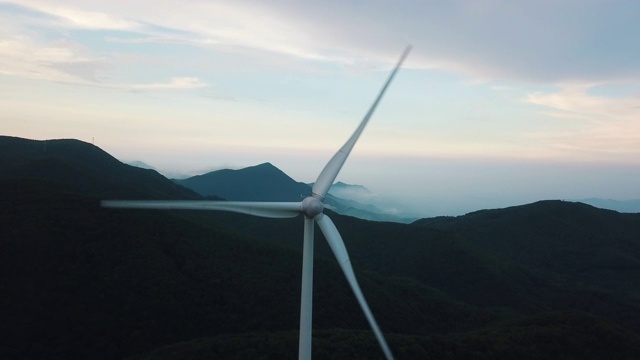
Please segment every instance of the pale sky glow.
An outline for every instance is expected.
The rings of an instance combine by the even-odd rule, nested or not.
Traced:
[[[405,199],[421,215],[455,215],[482,208],[509,206],[542,199],[602,197],[622,200],[640,198],[640,75],[640,1],[415,1],[338,1],[178,0],[130,1],[41,0],[0,1],[0,134],[36,139],[75,138],[94,143],[123,161],[142,161],[167,172],[195,173],[222,167],[243,167],[269,161],[299,181],[311,182],[361,120],[406,44],[415,47],[380,105],[338,180],[364,185],[382,195]]]

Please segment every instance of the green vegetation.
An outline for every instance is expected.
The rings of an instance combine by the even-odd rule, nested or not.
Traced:
[[[484,360],[539,359],[565,359],[596,360],[613,358],[635,360],[640,349],[640,336],[607,321],[597,319],[581,313],[566,312],[562,313],[544,313],[498,324],[476,331],[443,335],[419,336],[392,334],[387,336],[393,351],[398,359]],[[223,335],[215,337],[202,338],[157,349],[149,353],[133,357],[129,360],[159,359],[200,359],[213,358],[238,360],[296,358],[297,332],[272,332],[237,335]],[[318,360],[359,359],[382,359],[376,340],[369,332],[338,329],[316,331],[313,343],[314,347],[313,358]]]
[[[93,146],[73,140],[51,142],[44,153],[42,143],[0,136],[0,335],[3,340],[0,357],[4,359],[96,358],[169,359],[273,359],[296,358],[301,264],[301,219],[262,219],[237,214],[100,209],[98,200],[108,197],[131,198],[196,198],[198,196],[151,171],[126,166]],[[398,359],[635,359],[640,351],[640,215],[615,213],[573,203],[550,201],[506,209],[476,212],[462,217],[423,219],[411,225],[375,222],[330,214],[343,236],[365,294]],[[314,282],[314,359],[376,359],[382,356],[366,322],[322,236],[317,234]]]

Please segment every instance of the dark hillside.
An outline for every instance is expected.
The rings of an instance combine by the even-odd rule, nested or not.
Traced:
[[[243,239],[165,212],[122,212],[100,209],[98,200],[58,190],[45,183],[26,181],[15,182],[3,181],[0,196],[0,283],[2,287],[1,335],[4,340],[1,358],[51,358],[53,354],[63,358],[117,358],[167,343],[219,332],[238,332],[273,329],[289,329],[297,323],[297,315],[287,310],[297,304],[296,288],[289,288],[280,278],[299,270],[298,256],[290,252],[250,243]],[[270,304],[270,312],[264,314],[264,303]]]
[[[640,336],[607,321],[576,312],[546,313],[501,323],[488,328],[466,333],[422,337],[393,334],[388,335],[392,350],[398,359],[482,360],[543,359],[590,360],[613,359],[635,360],[640,352]],[[135,357],[129,360],[157,359],[157,360],[218,358],[231,359],[269,359],[263,354],[278,353],[287,358],[296,358],[297,333],[291,332],[285,333],[271,332],[239,337],[228,335],[210,338],[202,338],[161,348],[147,354]],[[379,359],[379,350],[374,338],[363,332],[341,330],[337,331],[318,331],[314,343],[313,358],[317,360],[332,359]]]
[[[0,184],[0,282],[3,295],[0,310],[0,336],[7,341],[0,354],[1,358],[50,358],[52,353],[62,358],[111,358],[134,354],[167,344],[199,337],[231,333],[295,330],[298,326],[301,254],[296,251],[231,234],[201,221],[187,212],[127,211],[99,208],[97,199],[52,187],[50,183],[31,180],[3,180]],[[363,289],[383,328],[391,332],[406,332],[414,334],[441,333],[471,329],[498,318],[493,314],[449,299],[446,295],[407,278],[390,278],[358,271]],[[317,257],[315,263],[315,329],[339,328],[364,330],[368,327],[335,261]]]
[[[302,219],[267,219],[218,212],[154,211],[99,208],[99,201],[107,197],[163,199],[184,198],[195,195],[154,172],[126,166],[92,145],[73,140],[48,141],[44,152],[44,142],[0,137],[0,153],[0,295],[0,359],[120,358],[148,353],[153,358],[288,358],[296,354],[299,307]],[[638,352],[639,304],[636,296],[638,277],[626,276],[636,270],[633,266],[602,268],[604,259],[637,258],[637,218],[585,207],[567,208],[564,203],[544,202],[522,207],[475,213],[468,217],[427,219],[416,225],[365,221],[328,212],[342,234],[365,295],[398,358],[491,359],[586,359],[607,358],[632,359]],[[317,233],[314,273],[314,356],[319,359],[342,358],[375,358],[381,355],[362,313],[322,236]],[[609,271],[622,276],[607,287],[602,284]],[[563,262],[564,255],[578,253],[575,261]]]
[[[563,274],[551,273],[547,269],[519,264],[452,232],[420,226],[365,221],[328,212],[341,232],[355,268],[393,277],[407,277],[440,291],[461,302],[489,309],[501,308],[510,311],[530,314],[543,311],[558,311],[577,310],[612,319],[640,331],[640,304],[627,292],[615,293],[604,291],[587,280],[583,282],[567,281]],[[247,216],[232,214],[218,214],[217,218],[224,219],[222,226],[227,226],[260,240],[295,248],[301,247],[301,226],[293,219],[274,221],[267,219],[251,219]],[[316,253],[328,257],[332,255],[321,234],[316,230]],[[628,280],[638,282],[637,278]]]
[[[148,199],[155,198],[178,199],[194,199],[201,198],[197,194],[168,180],[153,170],[142,169],[122,163],[96,146],[74,139],[51,140],[41,141],[4,136],[0,136],[0,179],[35,179],[52,182],[73,191],[105,198],[127,198]]]
[[[563,279],[574,283],[591,284],[595,288],[621,295],[631,295],[635,299],[640,300],[640,214],[623,214],[608,210],[598,209],[586,204],[561,201],[542,201],[532,204],[501,209],[480,211],[457,217],[442,217],[419,220],[413,224],[450,231],[503,259],[558,275]]]

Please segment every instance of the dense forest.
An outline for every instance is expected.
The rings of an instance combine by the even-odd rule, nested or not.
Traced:
[[[0,136],[0,334],[3,340],[1,359],[49,358],[216,359],[280,359],[297,357],[302,222],[300,218],[274,220],[215,212],[129,210],[105,209],[99,206],[101,199],[200,199],[199,195],[151,171],[124,165],[98,148],[76,140],[36,141]],[[424,219],[407,224],[368,221],[330,213],[346,242],[359,282],[397,359],[635,359],[640,351],[640,214],[622,214],[577,203],[558,201],[543,201],[522,206],[470,213],[464,216]],[[315,359],[382,359],[381,352],[334,258],[318,231],[314,269],[314,326],[313,355]]]

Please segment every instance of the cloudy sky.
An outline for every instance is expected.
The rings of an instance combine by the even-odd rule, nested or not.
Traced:
[[[544,199],[610,198],[619,200],[640,198],[640,22],[640,1],[417,1],[351,1],[165,0],[143,1],[22,0],[0,2],[0,134],[36,139],[75,138],[96,144],[123,161],[140,160],[166,172],[196,173],[222,167],[238,168],[269,161],[299,181],[310,182],[360,122],[406,44],[414,47],[337,180],[365,185],[380,195],[397,198],[423,215],[455,215],[482,208],[504,207]]]

